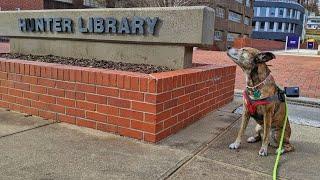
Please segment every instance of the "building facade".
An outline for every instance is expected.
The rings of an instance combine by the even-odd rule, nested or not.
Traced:
[[[23,10],[31,10],[52,9],[76,9],[81,8],[94,7],[98,5],[91,0],[22,0],[0,0],[0,10],[2,11]]]
[[[259,39],[277,40],[281,41],[285,41],[287,36],[291,35],[295,35],[302,36],[304,25],[305,10],[303,6],[296,0],[255,0],[254,5],[254,13],[253,24],[252,22],[253,27],[252,38]]]
[[[239,37],[250,37],[252,30],[251,26],[253,14],[253,0],[214,0],[210,6],[214,8],[216,13],[215,27],[214,42],[214,50],[226,50],[227,46],[232,46],[235,39]]]

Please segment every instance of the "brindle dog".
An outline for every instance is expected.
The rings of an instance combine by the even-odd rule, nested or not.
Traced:
[[[242,137],[248,124],[250,117],[253,117],[257,123],[255,135],[247,139],[247,142],[252,143],[260,141],[262,138],[262,145],[259,151],[259,156],[267,156],[267,149],[269,144],[278,148],[278,143],[280,140],[285,117],[285,103],[278,100],[275,100],[265,105],[258,105],[254,115],[251,115],[244,101],[244,109],[241,126],[236,139],[234,143],[230,144],[229,149],[238,149],[240,146]],[[260,99],[277,95],[279,89],[270,73],[272,73],[266,64],[269,60],[275,59],[275,55],[269,52],[260,52],[259,50],[252,48],[244,48],[240,49],[228,48],[229,49],[227,53],[230,58],[242,69],[246,76],[246,82],[247,86],[246,90],[251,100],[254,92],[252,87],[260,93]],[[289,140],[291,133],[291,131],[289,120],[286,125],[284,141],[284,152],[294,151],[294,147],[290,144]],[[273,142],[270,144],[270,135],[271,135]]]

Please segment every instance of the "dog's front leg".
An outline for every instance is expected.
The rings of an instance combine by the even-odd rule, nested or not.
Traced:
[[[245,109],[244,107],[244,113],[243,111],[241,126],[236,139],[234,143],[230,144],[229,147],[231,149],[238,149],[240,146],[242,139],[244,133],[247,127],[250,117],[249,113],[245,105],[244,104]]]
[[[270,141],[269,136],[270,138],[270,134],[272,119],[272,112],[271,110],[267,110],[264,115],[264,123],[263,136],[262,145],[259,151],[259,155],[262,156],[267,156],[268,154],[268,146]],[[268,109],[273,109],[271,108],[270,108]]]

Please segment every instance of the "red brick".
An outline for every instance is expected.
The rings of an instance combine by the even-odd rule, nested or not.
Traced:
[[[55,104],[56,102],[56,98],[52,96],[44,95],[40,94],[39,97],[39,101],[41,101],[47,103],[51,103]]]
[[[8,95],[3,94],[2,96],[2,100],[12,103],[15,103],[16,101],[16,97]]]
[[[116,133],[118,128],[116,127],[118,126],[107,124],[101,123],[97,123],[97,129],[101,131],[108,132]]]
[[[178,105],[184,104],[190,101],[190,95],[185,95],[178,98]]]
[[[29,115],[39,116],[39,112],[38,109],[24,106],[21,106],[20,110],[22,110],[20,111]]]
[[[8,91],[9,95],[20,97],[24,96],[23,95],[23,92],[21,90],[13,89],[9,89]]]
[[[82,71],[80,70],[75,70],[75,81],[77,82],[81,82],[82,76]]]
[[[65,95],[65,91],[64,90],[56,89],[48,88],[48,95],[62,97],[66,96]]]
[[[8,88],[6,87],[1,87],[0,85],[0,93],[3,94],[8,94]]]
[[[107,120],[108,124],[117,125],[118,125],[118,118],[120,117],[112,116],[107,116]]]
[[[132,104],[132,109],[139,111],[145,112],[154,113],[154,114],[158,112],[156,111],[159,110],[159,111],[162,109],[158,108],[157,110],[157,106],[153,104],[145,103],[137,102],[133,101]]]
[[[84,118],[85,116],[85,111],[83,110],[71,108],[66,108],[66,114],[71,116],[80,117]]]
[[[82,84],[77,84],[76,87],[76,91],[86,92],[91,93],[96,93],[96,86],[92,85]]]
[[[124,109],[120,109],[120,115],[121,117],[133,119],[143,121],[144,117],[142,112],[140,112]]]
[[[69,69],[64,69],[63,74],[63,80],[65,81],[69,81],[70,80],[70,76]]]
[[[147,92],[148,90],[148,79],[144,78],[140,78],[140,91],[143,92]]]
[[[38,78],[37,77],[27,76],[22,76],[22,82],[30,84],[32,84],[36,85],[38,82]]]
[[[138,121],[131,121],[131,128],[145,132],[153,133],[157,133],[155,132],[162,130],[160,129],[161,130],[156,130],[155,126],[154,124],[150,124]]]
[[[131,90],[131,77],[129,76],[125,76],[124,79],[124,89],[129,90]]]
[[[158,114],[157,113],[156,119],[156,123],[160,122],[171,117],[171,110],[167,110],[167,111],[162,112]]]
[[[41,85],[47,87],[55,87],[56,82],[55,81],[50,79],[38,78],[38,85]]]
[[[101,122],[107,122],[107,117],[106,115],[93,112],[87,111],[86,114],[86,118],[89,119]]]
[[[28,106],[27,107],[31,106],[31,101],[27,99],[20,98],[16,98],[16,103],[24,106]]]
[[[169,91],[173,89],[173,78],[171,77],[169,78],[167,78],[163,79],[163,92]]]
[[[156,93],[157,92],[156,85],[156,80],[154,79],[149,79],[148,82],[148,89],[150,93]]]
[[[107,102],[107,98],[104,96],[97,95],[91,94],[86,94],[86,100],[90,102],[101,104],[106,104]]]
[[[165,129],[173,126],[178,122],[178,118],[179,117],[175,116],[173,117],[172,117],[164,121],[164,127]]]
[[[119,114],[119,108],[114,107],[105,105],[102,105],[98,104],[97,107],[97,111],[101,113],[111,115],[118,116]]]
[[[75,96],[77,100],[85,100],[85,93],[77,92],[75,92]]]
[[[122,90],[120,92],[120,98],[139,101],[144,101],[144,94],[139,92],[130,91],[126,91]]]
[[[96,72],[89,72],[88,80],[89,82],[87,83],[92,84],[96,84],[96,75],[97,77]]]
[[[81,82],[84,83],[89,83],[89,72],[85,71],[82,71],[81,74]]]
[[[72,69],[69,70],[70,77],[69,77],[71,82],[75,82],[76,80],[76,71]]]
[[[14,88],[22,90],[29,91],[30,89],[30,85],[29,84],[19,83],[15,82],[14,84]]]
[[[68,107],[75,107],[75,100],[71,99],[57,98],[57,104]]]
[[[156,123],[157,119],[157,115],[153,114],[145,113],[144,120],[146,122],[152,123]]]
[[[168,101],[164,103],[164,110],[166,110],[177,106],[178,104],[178,99],[175,99]]]
[[[62,81],[57,81],[56,83],[56,87],[60,89],[71,90],[75,90],[75,83],[73,83]]]
[[[46,110],[48,109],[48,104],[43,102],[35,101],[31,101],[31,107],[39,109]]]
[[[123,89],[124,87],[125,75],[117,75],[117,87]]]
[[[53,112],[62,113],[64,114],[65,112],[65,106],[62,106],[54,104],[48,104],[48,110]]]
[[[171,112],[171,116],[174,116],[182,112],[183,112],[184,108],[184,107],[185,106],[182,105],[172,108]]]
[[[175,90],[172,92],[172,96],[173,98],[178,97],[179,97],[185,94],[185,89],[184,88],[180,88],[180,89]]]
[[[159,103],[167,101],[171,99],[172,97],[172,93],[171,92],[168,92],[164,93],[157,95],[157,103]]]
[[[41,75],[41,66],[37,65],[35,67],[35,76],[40,77]]]
[[[139,83],[139,77],[131,77],[131,90],[135,91],[139,91],[140,90]]]
[[[119,97],[119,90],[115,88],[101,87],[97,87],[97,94],[103,95],[106,96]]]
[[[29,99],[38,101],[39,99],[39,94],[34,93],[30,92],[28,92],[24,91],[23,93],[23,97]]]
[[[117,120],[116,124],[121,127],[130,127],[130,120],[125,118],[119,118],[121,117],[117,118]]]
[[[109,105],[122,108],[129,108],[131,107],[131,103],[130,101],[116,98],[113,98],[109,97],[108,100],[108,105]]]
[[[76,99],[76,92],[72,91],[65,91],[65,97],[69,99]],[[85,95],[83,93],[83,99],[85,99]]]
[[[77,100],[76,105],[77,108],[91,111],[96,111],[96,104],[84,101],[78,101]]]
[[[4,79],[7,80],[8,78],[8,73],[6,72],[0,72],[0,79]]]
[[[57,116],[57,120],[61,122],[63,122],[71,124],[76,124],[76,118],[72,116],[62,115],[64,114],[58,114]]]
[[[79,126],[85,127],[89,128],[96,129],[97,124],[96,122],[83,119],[79,118],[76,118],[76,124]]]
[[[42,86],[31,85],[31,91],[34,92],[42,94],[46,94],[47,92],[47,88]]]
[[[156,135],[152,134],[144,133],[144,139],[143,140],[148,142],[155,143],[157,142]]]
[[[145,102],[152,103],[154,104],[157,103],[157,95],[155,94],[145,94]]]
[[[109,74],[109,78],[108,82],[109,80],[109,85],[113,87],[117,87],[117,85],[118,79],[116,78],[118,78],[116,74]],[[104,80],[105,82],[105,79]]]
[[[60,80],[64,80],[64,70],[60,68],[58,68],[57,71],[57,76],[58,74],[57,79]]]
[[[158,93],[164,92],[164,88],[163,87],[167,85],[164,84],[164,80],[162,79],[158,79],[156,82],[156,88]]]
[[[45,119],[56,120],[57,119],[56,114],[57,113],[45,111],[39,110],[39,116]]]
[[[119,127],[118,132],[119,130],[119,134],[125,136],[141,140],[143,137],[143,133],[139,131],[134,130],[126,128]]]
[[[16,81],[21,82],[22,80],[22,75],[16,74],[8,74],[8,80]]]

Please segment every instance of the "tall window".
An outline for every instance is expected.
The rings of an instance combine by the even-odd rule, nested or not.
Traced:
[[[274,27],[274,22],[269,22],[269,30],[273,31]]]
[[[236,22],[241,23],[241,21],[242,15],[231,11],[229,11],[229,20],[232,21]]]
[[[289,23],[285,23],[285,31],[288,32],[289,32]]]
[[[279,8],[278,11],[278,17],[283,17],[284,15],[284,8]]]
[[[260,30],[264,30],[265,26],[265,22],[260,22]]]
[[[282,31],[283,23],[282,22],[278,22],[278,31],[282,32],[280,31]]]
[[[250,18],[246,17],[244,19],[244,24],[246,25],[250,25]]]
[[[221,8],[222,7],[217,7],[216,10],[216,16],[221,18],[225,18],[225,9]]]
[[[246,0],[246,5],[247,7],[251,7],[250,0]]]
[[[262,17],[266,17],[266,9],[268,8],[264,7],[261,7],[260,10],[260,16]]]
[[[222,31],[215,31],[214,34],[214,40],[219,41],[223,40],[222,39]]]
[[[297,19],[300,20],[301,18],[301,12],[299,11],[297,11]]]
[[[290,16],[291,9],[287,9],[286,16],[287,17],[289,18]]]
[[[238,38],[240,35],[241,34],[232,33],[228,33],[227,37],[227,41],[232,42],[236,39],[234,38]]]
[[[256,7],[254,7],[254,16],[258,16],[258,8]]]
[[[273,7],[269,9],[269,16],[271,17],[275,17],[275,14],[276,8],[273,8]]]

